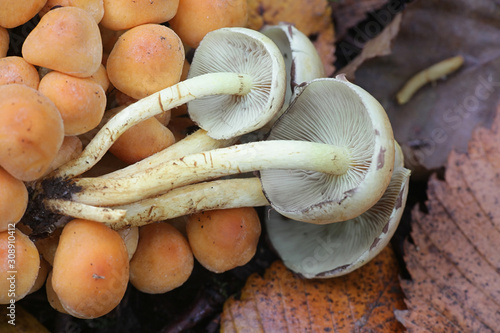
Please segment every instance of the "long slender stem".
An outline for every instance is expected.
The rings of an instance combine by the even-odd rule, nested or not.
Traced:
[[[122,209],[114,209],[102,207],[97,207],[66,200],[54,199],[46,199],[44,202],[45,207],[54,212],[76,218],[80,218],[100,222],[113,224],[122,221],[126,214],[126,211]]]
[[[229,146],[238,141],[238,137],[227,139],[214,139],[207,135],[205,130],[201,129],[188,136],[161,151],[142,160],[126,167],[104,175],[100,176],[102,178],[122,178],[132,176],[158,166],[166,161],[180,158],[187,155]]]
[[[127,205],[116,207],[118,209],[126,210],[126,214],[122,220],[115,222],[108,222],[107,225],[115,229],[120,229],[127,226],[140,226],[155,222],[174,218],[208,210],[244,207],[252,207],[265,206],[269,204],[262,191],[260,180],[255,177],[250,178],[242,178],[219,180],[209,182],[199,183],[178,188],[156,197],[143,200]]]
[[[166,192],[174,188],[224,176],[268,169],[284,169],[316,171],[331,174],[341,175],[347,172],[350,164],[349,152],[346,148],[333,146],[326,144],[302,141],[274,140],[248,143],[185,156],[179,159],[167,161],[155,168],[130,177],[117,179],[87,178],[72,179],[72,188],[79,188],[71,195],[71,200],[87,204],[102,206],[126,204]]]
[[[153,94],[130,105],[120,112],[114,117],[100,130],[83,151],[80,157],[66,164],[55,171],[48,177],[69,178],[79,175],[93,167],[102,157],[119,136],[131,127],[146,119],[186,103],[194,99],[210,95],[226,94],[235,95],[246,95],[250,90],[252,85],[252,81],[249,75],[233,73],[211,73],[191,78],[182,82]]]

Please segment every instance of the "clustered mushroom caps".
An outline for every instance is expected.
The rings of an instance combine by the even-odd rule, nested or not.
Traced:
[[[314,52],[308,57],[317,70],[294,70],[299,67],[294,61],[284,62],[281,54],[298,55],[292,36],[301,35],[291,26],[282,25],[276,28],[267,28],[267,34],[281,46],[280,50],[265,34],[242,28],[225,28],[208,33],[196,51],[187,80],[143,99],[125,108],[103,126],[79,158],[54,171],[45,181],[69,178],[63,182],[64,196],[57,193],[44,201],[49,210],[76,217],[87,218],[103,222],[114,229],[143,225],[207,210],[272,205],[272,210],[267,221],[272,243],[289,268],[307,277],[328,277],[347,273],[370,260],[387,244],[399,221],[406,197],[409,171],[405,169],[386,114],[381,105],[368,93],[340,76],[333,78],[320,78]],[[142,120],[187,102],[189,114],[202,129],[186,139],[136,164],[104,176],[91,178],[71,178],[92,167],[122,132]],[[294,224],[313,230],[346,230],[348,237],[365,239],[357,248],[340,245],[343,261],[329,262],[319,268],[303,270],[299,261],[316,250],[297,233],[295,246],[281,246],[283,230],[294,230]],[[233,145],[240,136],[273,124],[266,140]],[[258,177],[215,179],[248,172],[258,172]],[[269,58],[269,65],[252,66],[251,60],[260,57]],[[238,52],[221,51],[223,44],[229,45]],[[252,121],[240,121],[239,114],[249,115]],[[260,118],[254,110],[265,110],[266,115]],[[211,87],[222,83],[226,92]],[[266,95],[262,102],[254,102],[259,95]],[[368,225],[367,230],[350,225],[353,219],[357,227]],[[245,128],[234,129],[237,123],[243,123]],[[257,45],[265,45],[264,50],[256,51]],[[207,77],[213,78],[207,86]],[[306,248],[298,249],[302,242]],[[288,77],[285,83],[285,69]]]

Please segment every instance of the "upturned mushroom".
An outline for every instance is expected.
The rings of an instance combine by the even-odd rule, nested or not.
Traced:
[[[387,246],[398,226],[404,210],[407,196],[410,171],[403,166],[403,155],[399,145],[396,145],[396,159],[394,165],[395,169],[389,185],[380,200],[364,213],[352,219],[336,223],[319,225],[301,222],[287,218],[273,210],[269,210],[265,217],[264,221],[271,245],[289,269],[306,278],[329,278],[347,274],[367,263],[377,255]]]
[[[267,141],[248,143],[191,155],[167,162],[149,172],[137,176],[118,179],[83,178],[71,180],[71,185],[76,189],[71,196],[70,200],[93,205],[116,205],[120,203],[129,203],[186,185],[228,175],[254,171],[259,171],[265,196],[279,213],[293,219],[320,224],[336,222],[354,218],[374,205],[382,196],[390,181],[394,165],[394,141],[391,127],[383,108],[370,94],[341,77],[333,79],[318,79],[305,84],[289,108],[274,126]],[[132,204],[115,207],[127,211],[123,221],[132,220]],[[143,203],[134,206],[136,213],[149,205]],[[63,204],[65,200],[51,200],[46,203],[51,207],[56,203]],[[149,212],[162,208],[150,201]],[[163,195],[173,198],[172,191]]]
[[[58,169],[51,177],[70,178],[88,170],[99,161],[106,151],[121,134],[134,125],[146,119],[198,98],[200,102],[188,106],[193,115],[197,104],[203,108],[199,111],[209,113],[214,117],[219,117],[216,124],[199,123],[199,126],[208,131],[208,135],[218,139],[234,137],[258,128],[268,122],[281,107],[283,101],[286,76],[283,59],[278,48],[268,37],[256,31],[244,28],[223,28],[207,34],[196,51],[191,66],[189,79],[150,95],[127,107],[114,117],[100,130],[78,158]]]

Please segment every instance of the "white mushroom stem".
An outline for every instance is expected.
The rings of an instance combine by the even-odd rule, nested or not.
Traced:
[[[132,176],[150,169],[155,168],[166,161],[180,158],[183,156],[219,148],[227,147],[234,144],[238,141],[238,137],[227,139],[214,139],[208,136],[206,130],[200,129],[161,151],[133,164],[105,175],[100,176],[100,178],[122,178]]]
[[[255,177],[250,178],[241,178],[221,180],[199,183],[178,188],[156,197],[143,200],[127,205],[116,207],[118,209],[126,210],[127,213],[121,221],[116,221],[105,222],[110,227],[117,230],[128,226],[140,226],[155,222],[161,221],[191,214],[203,211],[217,209],[225,209],[243,207],[256,207],[270,205],[262,191],[260,180]]]
[[[71,178],[89,170],[99,161],[116,139],[128,129],[142,121],[193,100],[205,96],[226,94],[231,95],[245,95],[252,89],[253,83],[252,79],[249,75],[234,73],[210,73],[188,79],[144,98],[128,106],[107,122],[90,142],[79,157],[64,165],[49,175],[49,177]]]
[[[102,207],[97,207],[75,202],[65,200],[47,199],[44,202],[45,207],[51,211],[60,214],[76,218],[80,218],[100,222],[113,224],[123,220],[127,211],[120,209],[114,209]]]
[[[269,169],[285,169],[315,171],[329,174],[340,175],[345,174],[349,168],[357,168],[351,164],[350,154],[347,148],[312,142],[302,141],[273,140],[243,144],[185,156],[179,159],[168,161],[155,168],[134,176],[119,179],[81,178],[71,180],[71,188],[79,188],[70,196],[71,200],[91,205],[106,206],[124,204],[133,202],[169,191],[174,188],[206,180],[229,175]]]

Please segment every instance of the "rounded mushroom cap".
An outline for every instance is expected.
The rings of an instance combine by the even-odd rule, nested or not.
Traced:
[[[6,84],[10,84],[15,83],[24,84],[34,89],[38,89],[39,83],[40,81],[39,74],[35,67],[29,63],[21,57],[15,56],[8,56],[10,57],[0,58],[0,85]]]
[[[2,8],[0,12],[0,26],[6,28],[13,28],[21,25],[27,22],[37,14],[45,4],[47,0],[25,0],[21,1],[15,0],[2,0]]]
[[[388,244],[399,224],[405,206],[408,190],[410,171],[403,167],[403,155],[398,145],[396,145],[396,159],[394,165],[395,169],[388,187],[381,199],[370,209],[356,218],[341,222],[319,225],[292,220],[285,217],[272,210],[266,215],[265,222],[270,242],[288,268],[306,278],[326,278],[344,275],[364,265],[376,256]]]
[[[19,300],[26,296],[34,285],[38,275],[40,264],[40,257],[37,249],[33,242],[23,233],[17,229],[0,232],[0,304],[9,304],[12,292],[8,290],[14,290],[15,294],[14,299]],[[12,262],[12,244],[15,244],[15,258]],[[11,279],[12,275],[15,275],[15,280]]]
[[[164,293],[174,289],[182,285],[190,276],[193,269],[194,261],[193,255],[187,239],[173,226],[168,223],[161,222],[147,225],[139,228],[139,241],[137,249],[130,263],[130,282],[139,290],[143,292],[153,294]]]
[[[60,7],[50,11],[43,16],[40,21],[25,39],[22,48],[22,54],[25,60],[34,65],[44,67],[79,77],[87,77],[93,74],[98,70],[101,63],[103,51],[102,42],[99,28],[93,17],[86,11],[80,8],[74,7]]]
[[[53,102],[59,111],[63,120],[65,135],[79,135],[87,132],[97,127],[102,120],[106,106],[106,94],[103,88],[100,84],[89,78],[81,78],[55,71],[51,71],[42,78],[39,85],[39,91]]]
[[[187,236],[195,257],[199,261],[201,265],[213,272],[220,273],[227,271],[236,267],[244,265],[252,259],[256,252],[257,246],[261,232],[260,220],[257,213],[253,207],[241,207],[243,208],[221,209],[202,212],[190,215],[187,222],[186,227]]]
[[[66,224],[61,234],[54,260],[52,280],[52,285],[63,307],[68,313],[77,318],[88,319],[99,317],[108,313],[118,305],[126,291],[129,277],[129,262],[127,250],[124,241],[118,233],[102,224],[97,222],[79,219],[75,219]]]
[[[64,129],[61,116],[53,102],[36,90],[21,84],[0,85],[0,148],[0,165],[15,177],[24,181],[30,181],[39,178],[49,167],[61,147],[64,136]]]
[[[343,221],[356,217],[374,205],[384,193],[390,181],[394,163],[394,142],[392,129],[384,109],[370,94],[341,77],[333,79],[329,78],[313,80],[303,86],[287,111],[274,125],[268,138],[270,140],[297,140],[318,142],[345,148],[350,152],[350,168],[344,175],[333,175],[317,172],[298,170],[289,171],[275,170],[262,170],[260,174],[264,192],[273,207],[281,214],[296,220],[318,224],[322,224]]]
[[[119,37],[108,57],[106,67],[109,80],[120,91],[136,99],[142,98],[177,83],[181,76],[185,58],[184,49],[180,39],[173,30],[165,26],[157,24],[145,24],[133,28],[127,31]]]
[[[181,38],[184,43],[192,48],[196,48],[207,33],[221,28],[232,27],[242,27],[246,26],[248,17],[247,4],[247,0],[181,0],[177,9],[177,13],[168,23]]]
[[[224,28],[208,33],[202,41],[196,51],[189,70],[188,78],[214,72],[228,72],[246,74],[252,77],[253,87],[249,93],[241,96],[231,95],[216,95],[196,99],[188,103],[188,111],[192,119],[212,137],[218,139],[226,139],[247,133],[262,127],[280,110],[284,100],[286,84],[286,74],[284,60],[277,46],[268,37],[256,31],[244,28]]]

